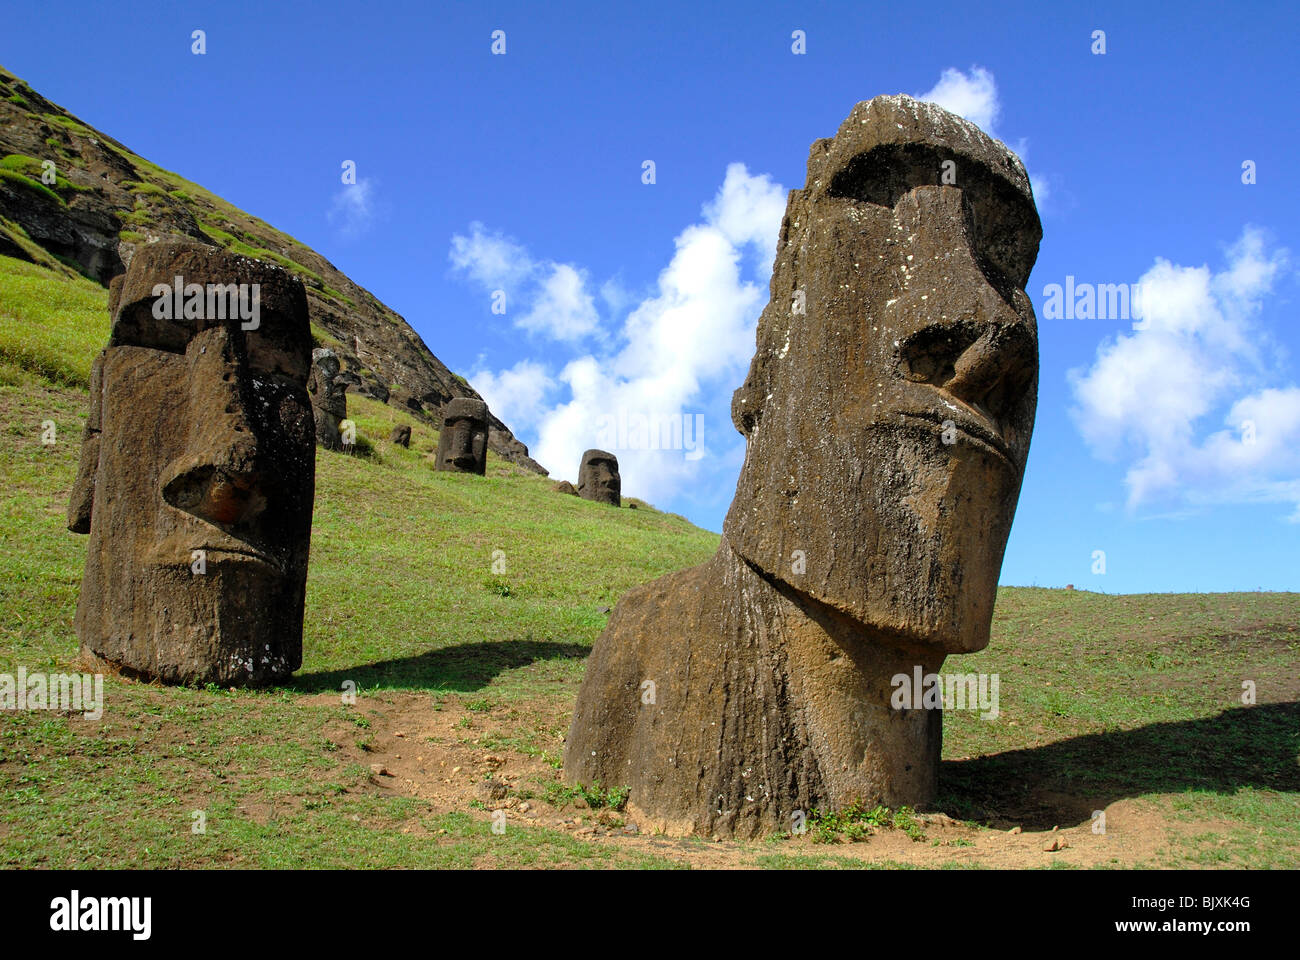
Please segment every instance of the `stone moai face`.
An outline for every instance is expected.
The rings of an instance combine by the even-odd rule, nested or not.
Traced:
[[[748,440],[746,459],[724,529],[736,552],[763,571],[899,643],[959,653],[987,645],[997,582],[1025,465],[1035,415],[1038,363],[1036,318],[1025,288],[1042,232],[1025,170],[1014,154],[959,117],[906,97],[880,97],[857,106],[834,138],[813,143],[805,189],[792,191],[781,231],[769,302],[758,324],[757,351],[745,383],[733,397],[733,421]]]
[[[329,449],[338,449],[342,444],[339,425],[347,417],[346,394],[347,381],[340,377],[341,363],[332,350],[322,348],[312,350],[312,361],[307,387],[312,402],[317,442]]]
[[[617,458],[612,454],[602,450],[591,449],[585,452],[581,462],[577,492],[583,499],[610,504],[616,506],[621,506],[621,480]]]
[[[189,243],[158,243],[140,249],[110,301],[113,320],[110,342],[93,365],[91,409],[69,512],[69,528],[90,537],[75,625],[84,650],[137,675],[169,682],[266,683],[287,677],[300,665],[305,586],[314,490],[314,422],[306,388],[312,347],[302,283],[277,267]]]
[[[446,471],[485,474],[489,426],[488,408],[485,402],[469,398],[453,398],[442,407],[443,423],[436,456],[436,469]]]

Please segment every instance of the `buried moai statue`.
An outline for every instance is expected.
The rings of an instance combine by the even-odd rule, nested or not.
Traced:
[[[92,369],[91,406],[68,512],[69,529],[90,535],[75,624],[84,654],[135,675],[171,683],[263,684],[287,678],[301,663],[304,600],[314,491],[314,422],[306,386],[312,352],[305,291],[300,281],[278,267],[194,244],[167,242],[141,248],[111,295],[112,333]],[[247,293],[254,308],[252,321],[226,306]],[[184,310],[166,309],[174,282]]]
[[[448,400],[442,408],[443,422],[436,455],[436,469],[440,471],[464,472],[485,475],[489,430],[489,418],[487,404],[481,400],[461,397]]]
[[[397,445],[409,449],[411,438],[412,429],[410,425],[398,425],[393,428],[390,437],[391,442]]]
[[[621,480],[617,458],[612,454],[603,450],[591,449],[582,454],[577,492],[580,497],[587,500],[609,504],[617,507],[621,505]]]
[[[344,441],[339,426],[347,418],[346,381],[340,376],[341,368],[340,362],[334,351],[324,348],[312,350],[312,362],[307,387],[312,403],[317,443],[327,449],[340,450]]]
[[[565,749],[566,781],[630,787],[628,809],[644,830],[740,837],[797,829],[801,813],[851,804],[926,805],[936,792],[942,730],[939,704],[899,697],[900,679],[937,673],[947,655],[982,650],[988,643],[997,582],[1029,447],[1037,392],[1037,322],[1025,288],[1042,233],[1025,169],[1016,156],[973,125],[935,106],[901,96],[858,103],[835,137],[813,143],[805,188],[791,192],[780,233],[768,304],[758,323],[757,349],[745,382],[733,396],[733,422],[747,440],[746,456],[718,552],[710,561],[636,589],[622,598],[590,656]]]

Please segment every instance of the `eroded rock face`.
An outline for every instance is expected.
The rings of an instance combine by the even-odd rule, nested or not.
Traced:
[[[335,353],[327,348],[319,348],[312,351],[312,361],[307,387],[312,404],[317,442],[328,449],[337,450],[342,448],[340,424],[347,417],[346,394],[349,381],[341,375],[341,364]]]
[[[187,243],[158,243],[138,251],[121,285],[113,288],[113,333],[92,369],[91,409],[68,513],[69,529],[90,536],[75,625],[84,651],[132,674],[171,683],[263,684],[285,678],[300,666],[304,599],[314,488],[314,423],[306,386],[311,363],[311,342],[303,284],[278,267]],[[205,290],[230,284],[259,292],[256,319],[219,318],[208,300],[169,319],[158,315],[155,283],[171,287],[176,276]]]
[[[398,425],[393,428],[390,437],[391,442],[405,448],[409,448],[411,439],[411,429],[410,425]]]
[[[436,458],[436,468],[441,471],[463,472],[484,475],[486,468],[486,455],[488,443],[489,420],[488,407],[484,401],[465,398],[454,398],[442,406],[443,421]]]
[[[733,421],[747,439],[747,455],[715,559],[631,592],[621,601],[590,657],[565,750],[566,780],[630,786],[629,809],[644,828],[743,836],[790,829],[795,813],[854,802],[924,805],[936,789],[942,730],[940,710],[895,708],[895,676],[936,673],[948,654],[980,650],[988,643],[997,580],[1026,460],[1036,404],[1038,329],[1025,287],[1042,231],[1023,165],[1009,150],[954,114],[906,97],[883,97],[857,105],[834,138],[813,143],[805,188],[791,192],[751,371],[733,399]]]
[[[603,450],[591,449],[584,453],[581,461],[577,491],[581,498],[597,502],[606,503],[617,507],[621,505],[621,480],[617,458],[613,454]]]

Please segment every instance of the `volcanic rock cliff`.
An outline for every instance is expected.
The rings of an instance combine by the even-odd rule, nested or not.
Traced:
[[[58,262],[106,285],[125,270],[137,248],[163,238],[187,238],[281,265],[298,276],[306,286],[313,339],[339,356],[348,389],[399,406],[439,428],[441,405],[456,397],[482,399],[469,383],[450,371],[429,349],[405,320],[311,249],[206,190],[137,156],[122,144],[79,120],[0,67],[0,254],[36,262]],[[497,455],[544,475],[547,471],[528,456],[528,450],[496,416],[490,416],[489,448]],[[53,169],[54,183],[43,183],[42,174]]]

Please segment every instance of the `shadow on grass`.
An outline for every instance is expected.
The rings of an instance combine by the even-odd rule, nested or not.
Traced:
[[[361,690],[378,687],[396,689],[432,689],[459,693],[479,690],[504,671],[525,666],[540,660],[581,659],[590,654],[590,646],[576,643],[513,640],[462,644],[433,650],[420,655],[330,671],[303,674],[295,677],[284,689],[304,693],[316,693],[341,690],[344,681],[350,680]]]
[[[1080,736],[1037,747],[1009,751],[967,760],[942,762],[940,774],[940,795],[933,807],[961,818],[988,821],[993,825],[1016,823],[1033,830],[1089,822],[1092,812],[1120,799],[1151,793],[1175,793],[1198,790],[1229,794],[1243,787],[1300,793],[1300,702],[1289,702],[1237,708],[1203,719],[1152,724],[1138,729]]]

